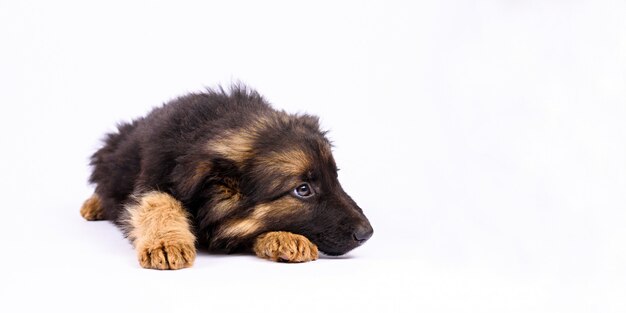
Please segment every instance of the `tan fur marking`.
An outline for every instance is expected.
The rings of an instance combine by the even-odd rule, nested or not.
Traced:
[[[296,199],[289,197],[285,197],[269,203],[264,203],[256,206],[252,213],[252,217],[256,219],[262,219],[269,216],[274,217],[282,217],[298,213],[298,209],[302,207],[301,203]]]
[[[277,231],[279,232],[269,232],[258,236],[254,243],[253,250],[257,256],[274,261],[295,262],[293,263],[312,261],[318,259],[318,249],[316,245],[311,242],[304,236],[287,232]]]
[[[82,217],[89,221],[104,220],[104,213],[99,196],[94,193],[91,197],[84,202],[80,210],[80,213]]]
[[[252,213],[247,217],[229,221],[222,225],[217,233],[217,237],[221,238],[234,237],[246,237],[260,230],[264,225],[264,220],[270,217],[286,217],[292,214],[298,214],[298,208],[301,206],[298,200],[289,197],[285,197],[269,203],[258,204],[252,211]]]
[[[240,163],[253,156],[252,146],[262,130],[268,127],[270,120],[268,116],[259,116],[258,118],[247,125],[243,128],[227,132],[224,136],[215,140],[209,144],[208,149],[238,163]]]
[[[255,232],[260,229],[264,224],[259,220],[251,218],[244,218],[230,221],[226,223],[221,227],[219,232],[217,236],[222,238],[229,237],[244,237],[249,235]]]
[[[269,168],[275,171],[278,171],[290,175],[301,175],[309,169],[311,162],[308,155],[304,151],[297,149],[275,152],[260,160]]]
[[[160,192],[150,192],[139,196],[137,205],[127,206],[129,236],[137,251],[140,265],[145,268],[160,269],[178,269],[192,266],[196,256],[195,243],[195,237],[191,231],[187,213],[180,202],[168,194]]]
[[[254,142],[254,136],[244,131],[240,133],[232,133],[222,138],[216,140],[211,143],[209,147],[211,150],[233,161],[240,163],[252,156],[252,146]]]

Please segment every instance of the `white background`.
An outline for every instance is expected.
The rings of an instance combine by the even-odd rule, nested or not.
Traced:
[[[0,211],[0,311],[171,312],[626,312],[626,4],[622,1],[497,1],[315,1],[307,3],[265,1],[135,2],[0,1]],[[88,158],[99,146],[100,139],[120,121],[128,121],[181,94],[235,81],[245,82],[265,95],[278,109],[318,114],[336,146],[335,153],[344,187],[363,208],[376,230],[372,240],[340,259],[323,259],[305,264],[276,264],[249,256],[198,255],[194,268],[166,273],[141,269],[131,247],[111,223],[83,221],[78,212],[82,202],[90,195]]]

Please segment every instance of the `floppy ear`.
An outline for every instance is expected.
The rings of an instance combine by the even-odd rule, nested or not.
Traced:
[[[206,156],[194,155],[187,155],[177,159],[177,163],[172,172],[172,182],[174,186],[173,188],[179,199],[185,203],[190,201],[192,199],[208,180],[212,172],[213,164]]]
[[[211,185],[218,184],[228,188],[232,188],[238,186],[239,175],[239,171],[236,165],[232,161],[221,158],[214,158],[210,159],[205,155],[187,155],[178,159],[178,163],[173,170],[172,174],[172,178],[174,185],[174,189],[180,200],[186,203],[191,201],[205,189]]]

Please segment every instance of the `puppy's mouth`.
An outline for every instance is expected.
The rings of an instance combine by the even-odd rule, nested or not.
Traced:
[[[353,241],[341,242],[334,242],[327,240],[319,240],[316,242],[314,241],[320,251],[324,254],[330,256],[340,256],[345,254],[356,248],[361,245],[364,241],[361,242],[352,240]]]
[[[334,233],[329,234],[319,233],[315,235],[312,241],[317,245],[319,250],[323,253],[330,256],[338,256],[343,255],[367,242],[373,236],[373,229],[368,222],[363,224],[364,225],[359,226],[353,231],[349,233],[350,235],[344,233],[341,235]]]

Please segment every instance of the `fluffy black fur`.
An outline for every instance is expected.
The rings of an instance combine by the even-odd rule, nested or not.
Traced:
[[[268,231],[286,231],[303,235],[317,245],[322,252],[331,255],[340,255],[356,247],[369,238],[373,232],[369,222],[355,202],[345,193],[337,179],[337,168],[330,152],[330,144],[319,127],[317,118],[309,115],[292,115],[273,109],[257,92],[235,85],[229,92],[222,89],[190,94],[172,101],[131,123],[119,125],[118,132],[107,135],[104,146],[92,156],[93,171],[90,181],[96,185],[96,193],[101,200],[105,218],[121,225],[125,205],[132,201],[132,195],[151,190],[166,192],[181,201],[190,214],[195,233],[200,244],[215,250],[232,251],[248,250],[256,236]],[[269,214],[265,217],[263,228],[242,237],[221,237],[215,235],[216,230],[227,221],[248,216],[256,205],[264,203],[272,204],[286,197],[294,197],[297,201],[288,217]],[[312,161],[303,172],[290,174],[275,167],[281,160],[268,164],[277,153],[299,150]],[[227,136],[243,135],[251,141],[239,146],[229,147],[237,156],[212,149],[215,144]],[[303,182],[308,182],[316,194],[308,199],[299,198],[293,191]],[[213,210],[221,201],[228,201],[230,207],[226,215],[217,215]]]

